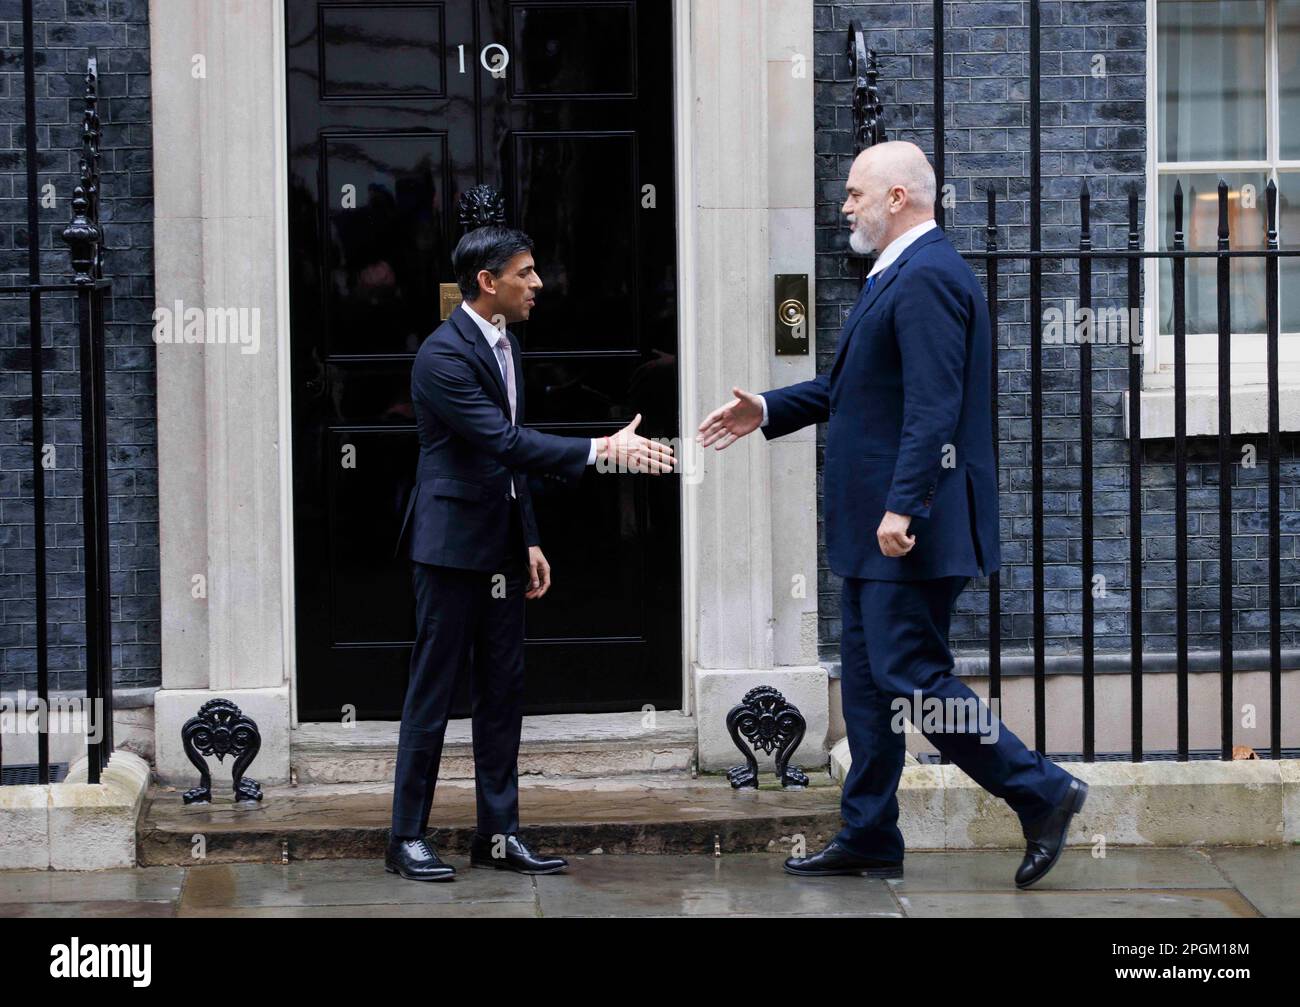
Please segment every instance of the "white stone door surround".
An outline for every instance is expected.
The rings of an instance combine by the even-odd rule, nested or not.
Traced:
[[[280,0],[150,0],[154,148],[156,304],[170,311],[200,309],[208,341],[157,345],[162,685],[156,700],[157,770],[166,782],[187,782],[194,773],[180,749],[180,727],[207,698],[230,697],[260,724],[263,746],[251,773],[265,783],[287,780],[295,675],[288,357],[288,269],[283,9]],[[681,399],[683,410],[683,695],[699,718],[701,768],[718,769],[738,761],[721,721],[727,709],[753,684],[776,684],[805,712],[810,726],[799,761],[810,765],[824,748],[827,714],[826,676],[816,663],[817,568],[814,430],[768,445],[758,436],[721,454],[691,451],[689,435],[703,414],[727,398],[734,383],[755,391],[813,376],[815,356],[777,358],[773,350],[773,274],[814,272],[813,4],[780,0],[674,0],[675,28]],[[217,342],[219,322],[240,313],[255,326],[255,340]]]

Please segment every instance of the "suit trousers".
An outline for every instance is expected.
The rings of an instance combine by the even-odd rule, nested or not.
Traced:
[[[954,662],[947,643],[952,606],[970,578],[963,576],[909,581],[891,581],[845,578],[842,591],[841,697],[852,763],[842,789],[843,828],[836,839],[859,856],[899,862],[903,859],[904,843],[898,823],[897,789],[905,759],[906,740],[901,720],[905,715],[941,753],[989,792],[1007,801],[1024,825],[1044,816],[1062,801],[1073,777],[1036,751],[1029,750],[952,671]]]
[[[517,766],[524,690],[524,599],[528,578],[516,501],[512,506],[506,562],[499,573],[472,571],[413,562],[417,625],[401,722],[393,798],[392,835],[412,838],[426,833],[437,779],[445,731],[459,676],[464,668],[471,672],[471,702],[478,833],[486,837],[516,833],[519,827]]]

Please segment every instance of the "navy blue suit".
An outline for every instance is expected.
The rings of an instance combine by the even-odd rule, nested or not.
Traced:
[[[992,350],[985,296],[973,272],[937,226],[918,237],[862,291],[840,334],[838,354],[829,375],[764,394],[768,408],[767,438],[776,438],[813,423],[827,422],[824,480],[825,539],[830,569],[844,579],[842,598],[841,691],[852,765],[843,789],[841,843],[862,856],[901,861],[903,854],[896,795],[906,748],[890,703],[897,697],[979,702],[953,674],[947,639],[952,605],[970,577],[992,573],[1000,566],[997,474],[993,452],[990,391]],[[950,729],[926,733],[932,743],[985,788],[1008,801],[1024,823],[1048,813],[1063,797],[1071,776],[1025,746],[1000,723],[996,740]],[[876,532],[886,511],[910,516],[915,543],[904,557],[886,557],[880,550]]]
[[[393,804],[393,835],[418,837],[427,829],[446,725],[459,673],[470,666],[478,832],[487,837],[518,832],[517,764],[523,693],[524,593],[528,587],[527,546],[540,545],[526,474],[564,482],[578,480],[585,469],[591,440],[550,435],[515,425],[510,418],[507,389],[496,357],[476,323],[459,307],[420,346],[412,370],[411,391],[420,445],[417,473],[397,545],[407,544],[413,570],[417,625],[399,737]],[[524,391],[518,341],[508,333],[515,363],[517,418],[524,417]]]

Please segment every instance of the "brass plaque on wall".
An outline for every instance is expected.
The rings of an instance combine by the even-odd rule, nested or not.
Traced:
[[[445,321],[460,303],[462,298],[458,285],[454,283],[441,283],[439,287],[440,305],[440,318]]]
[[[776,355],[809,355],[808,274],[774,274],[775,350]]]

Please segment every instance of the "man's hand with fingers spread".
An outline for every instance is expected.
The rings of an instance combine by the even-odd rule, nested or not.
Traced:
[[[671,445],[644,437],[636,433],[642,418],[639,412],[628,425],[613,435],[603,438],[598,442],[596,459],[599,471],[621,472],[626,471],[654,474],[668,473],[674,471],[674,454]]]
[[[763,420],[763,406],[759,396],[745,391],[737,387],[733,387],[734,400],[710,413],[700,425],[697,439],[702,446],[716,445],[716,450],[723,450],[731,444],[759,428]]]

